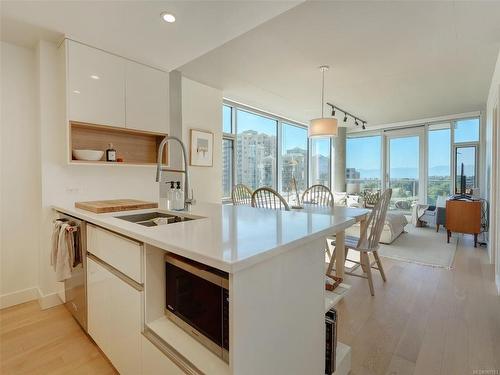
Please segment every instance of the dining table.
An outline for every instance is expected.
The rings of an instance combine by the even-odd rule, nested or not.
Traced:
[[[318,214],[331,215],[339,217],[355,219],[355,222],[360,224],[360,236],[366,237],[366,227],[368,217],[371,211],[370,209],[341,206],[328,206],[311,203],[302,203],[301,206],[292,206],[290,210],[308,212]],[[335,236],[335,257],[331,257],[326,273],[329,276],[333,276],[333,268],[335,264],[335,276],[343,279],[345,271],[344,266],[346,254],[345,253],[345,231],[343,230],[331,234]],[[363,238],[360,240],[364,240],[367,238]]]

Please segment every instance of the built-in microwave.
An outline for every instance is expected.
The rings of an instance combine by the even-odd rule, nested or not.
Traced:
[[[225,361],[229,363],[229,279],[227,273],[199,263],[171,254],[165,254],[166,287],[166,305],[165,312],[167,317],[206,347]]]

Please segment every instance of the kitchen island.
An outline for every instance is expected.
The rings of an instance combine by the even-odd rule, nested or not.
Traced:
[[[89,254],[87,274],[88,290],[89,333],[121,373],[152,373],[164,369],[168,373],[243,374],[324,374],[325,331],[324,252],[326,236],[344,230],[355,222],[352,218],[301,212],[278,211],[240,206],[198,203],[188,212],[175,213],[194,219],[155,227],[146,227],[118,218],[131,212],[96,214],[67,206],[55,206],[55,210],[88,222],[87,247]],[[165,316],[165,254],[173,254],[214,268],[228,274],[229,288],[229,359],[228,363],[217,356]],[[98,305],[114,298],[113,293],[118,287],[111,287],[103,297],[101,284],[106,272],[99,274],[97,266],[102,262],[109,272],[123,273],[125,282],[129,278],[133,291],[130,298],[132,308],[136,313],[128,322],[120,317],[120,309],[102,312]],[[102,326],[106,326],[106,316],[115,331],[101,334]],[[128,339],[133,344],[118,350],[114,347]],[[141,213],[156,211],[151,209],[132,212]]]

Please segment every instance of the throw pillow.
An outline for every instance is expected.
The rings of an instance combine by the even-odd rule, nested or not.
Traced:
[[[365,207],[370,208],[374,207],[380,198],[380,191],[370,192],[372,191],[365,191],[364,196]]]
[[[334,204],[340,206],[346,206],[347,194],[346,192],[335,192],[333,193],[334,199]]]
[[[363,199],[361,196],[355,195],[348,195],[346,201],[346,206],[349,207],[357,208],[361,208],[363,205],[362,203]]]

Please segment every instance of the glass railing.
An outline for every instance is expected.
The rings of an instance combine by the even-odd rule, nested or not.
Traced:
[[[427,196],[427,203],[431,205],[435,205],[438,197],[441,196],[448,196],[451,191],[452,182],[450,177],[428,177]]]
[[[359,185],[359,189],[358,187],[355,188],[361,192],[362,192],[366,190],[373,191],[380,190],[381,188],[381,180],[379,179],[369,179],[367,178],[363,179],[359,179],[347,178],[346,181],[347,184],[354,184]]]
[[[392,189],[392,195],[390,203],[389,209],[394,210],[398,210],[410,213],[412,207],[418,202],[418,196],[419,182],[417,179],[407,178],[398,178],[400,179],[390,178],[390,186]]]

